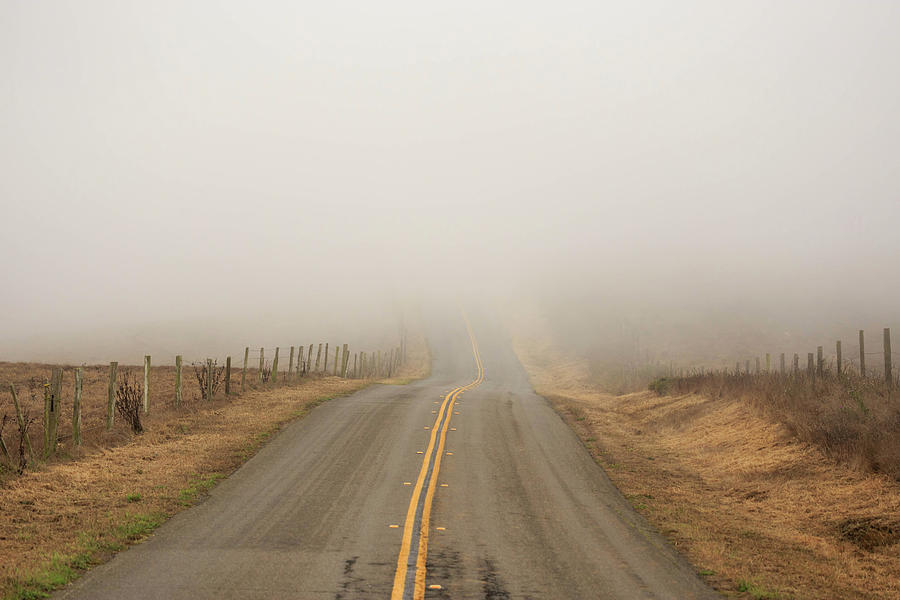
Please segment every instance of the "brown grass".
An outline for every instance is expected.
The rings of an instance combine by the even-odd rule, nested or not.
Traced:
[[[882,474],[865,473],[829,458],[817,445],[799,440],[794,431],[751,404],[725,393],[709,397],[692,393],[661,397],[647,391],[618,397],[600,392],[593,383],[588,362],[563,356],[539,330],[515,337],[516,349],[537,391],[550,399],[633,506],[671,540],[714,587],[731,597],[819,599],[900,598],[900,483]]]
[[[855,468],[871,472],[882,472],[900,481],[900,392],[889,390],[881,377],[861,377],[853,372],[837,375],[834,371],[827,370],[811,378],[804,373],[783,375],[776,373],[712,373],[658,380],[654,385],[660,392],[677,394],[696,393],[713,398],[723,397],[741,399],[776,421],[783,424],[801,440],[815,444],[832,458]]]

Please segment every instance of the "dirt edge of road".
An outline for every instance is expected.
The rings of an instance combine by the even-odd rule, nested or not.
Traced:
[[[860,473],[827,459],[818,449],[795,439],[781,424],[773,423],[737,399],[710,399],[695,395],[662,398],[647,392],[614,397],[592,388],[586,362],[565,355],[545,337],[531,333],[525,337],[513,335],[515,350],[537,392],[547,398],[638,512],[647,518],[695,567],[700,576],[726,597],[765,599],[900,598],[900,483],[885,476]]]

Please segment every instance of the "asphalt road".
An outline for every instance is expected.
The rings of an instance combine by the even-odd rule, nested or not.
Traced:
[[[659,599],[718,598],[693,574],[691,567],[632,510],[575,436],[544,399],[534,393],[504,334],[487,319],[473,319],[474,346],[462,317],[449,318],[445,329],[432,332],[433,376],[405,386],[377,386],[318,406],[304,419],[288,427],[237,472],[217,486],[205,502],[172,518],[145,542],[127,550],[55,596],[70,599],[304,599],[415,598]]]

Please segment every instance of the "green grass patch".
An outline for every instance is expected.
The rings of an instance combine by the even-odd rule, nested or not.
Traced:
[[[134,493],[126,495],[126,498],[127,502],[131,503],[140,502],[142,498],[140,493]]]
[[[127,514],[120,522],[111,522],[106,530],[95,532],[81,532],[77,543],[70,553],[53,553],[38,567],[30,571],[17,573],[14,577],[11,591],[4,596],[4,600],[34,600],[48,597],[52,591],[59,588],[80,577],[88,568],[101,562],[105,554],[122,549],[129,544],[142,539],[160,525],[167,516],[161,513],[143,513],[141,514]]]
[[[188,486],[180,490],[178,497],[179,503],[185,506],[190,506],[196,503],[196,501],[208,492],[221,479],[225,477],[222,473],[213,473],[205,475],[196,474]]]
[[[755,582],[745,579],[737,580],[737,591],[747,593],[756,600],[777,600],[782,597],[776,592],[767,589]]]

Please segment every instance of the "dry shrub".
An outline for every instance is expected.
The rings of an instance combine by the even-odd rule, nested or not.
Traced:
[[[141,412],[143,408],[143,387],[134,373],[130,373],[126,371],[117,385],[115,405],[116,410],[135,433],[143,433],[143,428],[141,421]]]
[[[864,377],[852,372],[838,375],[831,370],[813,376],[803,373],[782,375],[778,373],[744,373],[722,372],[690,375],[685,377],[658,379],[651,384],[651,389],[660,394],[698,393],[712,398],[729,397],[742,398],[785,425],[800,439],[819,445],[830,457],[866,471],[885,473],[900,480],[900,401],[897,390],[892,392],[882,379],[871,377]]]
[[[211,396],[215,396],[224,378],[225,366],[219,367],[216,360],[212,360],[211,363],[191,363],[200,389],[201,397],[206,397],[207,393],[207,385],[211,377]]]
[[[268,383],[272,375],[272,368],[269,362],[267,360],[260,372],[260,376],[263,383]]]

